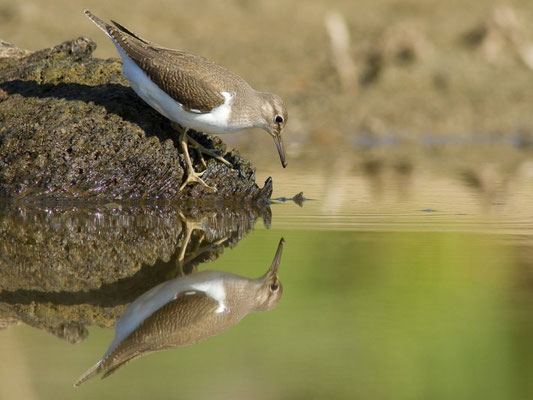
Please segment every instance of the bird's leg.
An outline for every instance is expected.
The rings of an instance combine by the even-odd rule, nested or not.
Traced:
[[[204,153],[214,158],[223,163],[227,166],[231,168],[233,168],[232,164],[228,161],[225,159],[215,151],[207,148],[198,143],[198,142],[190,137],[188,137],[188,140],[191,145],[200,153],[198,154]],[[202,156],[202,162],[203,162],[205,166],[205,163]]]
[[[203,233],[203,229],[202,221],[199,222],[193,221],[188,218],[180,211],[178,212],[182,225],[181,231],[183,238],[181,242],[181,246],[177,252],[173,255],[173,259],[175,256],[175,263],[176,269],[174,277],[180,276],[184,276],[189,272],[185,270],[186,262],[186,255],[187,249],[191,240],[192,234],[194,230],[199,230]]]
[[[214,158],[223,163],[228,167],[233,168],[232,164],[224,158],[214,150],[206,148],[188,135],[187,136],[187,140],[191,146],[191,147],[195,148],[200,159],[205,168],[208,168],[202,155],[204,153]],[[181,134],[182,134],[184,130],[189,130],[182,127],[178,124],[173,121],[171,124],[174,129]]]
[[[200,246],[201,243],[199,241],[198,243],[195,249],[194,249],[184,258],[183,265],[186,265],[193,261],[197,258],[204,253],[214,250],[228,240],[226,236],[212,243],[209,243],[203,246]],[[192,268],[192,272],[197,272],[197,266]]]
[[[184,239],[182,243],[182,246],[179,252],[177,261],[178,269],[179,274],[180,272],[180,276],[184,276],[184,272],[183,268],[185,264],[185,257],[186,251],[190,241],[192,233],[196,227],[196,226],[191,227],[192,224],[189,223],[187,219],[185,219],[185,235]]]
[[[187,141],[188,138],[187,133],[188,129],[186,128],[181,130],[179,141],[185,158],[187,171],[187,177],[180,188],[180,192],[188,183],[200,183],[207,187],[216,191],[216,188],[208,185],[200,178],[205,171],[198,173],[195,172],[189,155]]]
[[[197,147],[195,147],[195,148],[197,155],[197,156],[200,160],[204,168],[207,169],[207,165],[202,155],[201,150]],[[190,137],[187,138],[190,139]]]

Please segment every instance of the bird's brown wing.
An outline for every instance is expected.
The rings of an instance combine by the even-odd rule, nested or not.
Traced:
[[[219,305],[217,301],[200,291],[183,293],[156,311],[145,320],[102,361],[99,370],[105,372],[101,378],[105,378],[133,359],[151,352],[188,344],[195,342],[194,331],[188,330],[186,336],[180,335],[180,331],[195,324],[199,320],[215,312]],[[204,332],[198,332],[199,336]]]
[[[183,106],[184,110],[202,113],[206,113],[223,104],[225,100],[221,92],[225,91],[215,79],[216,75],[214,70],[216,65],[201,57],[175,51],[162,49],[157,49],[155,57],[145,57],[137,63],[150,78],[155,83]],[[208,69],[205,63],[208,63],[212,67]]]
[[[238,86],[242,91],[251,89],[248,84],[237,75],[214,63],[202,57],[176,50],[165,48],[157,45],[142,38],[120,24],[114,21],[115,26],[111,25],[92,14],[89,10],[85,10],[85,14],[99,27],[110,36],[115,43],[142,69],[155,84],[180,104],[186,110],[198,113],[206,113],[223,104],[225,99],[221,92],[234,92]]]
[[[225,100],[221,92],[225,91],[223,81],[220,77],[221,72],[226,81],[229,73],[229,80],[239,79],[238,77],[221,67],[202,57],[179,51],[165,48],[156,45],[141,38],[114,21],[116,28],[109,25],[106,30],[121,48],[148,76],[151,80],[187,110],[200,113],[206,113],[223,104]]]

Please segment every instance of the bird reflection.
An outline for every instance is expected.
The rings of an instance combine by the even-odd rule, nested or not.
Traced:
[[[276,306],[282,295],[282,286],[277,273],[281,258],[284,242],[283,237],[279,243],[275,256],[269,269],[262,277],[250,279],[223,271],[204,271],[176,277],[153,288],[142,295],[129,305],[115,327],[115,338],[101,360],[80,377],[74,386],[78,386],[90,378],[102,372],[104,379],[126,363],[140,356],[156,351],[189,345],[219,334],[234,325],[250,312],[270,310]]]

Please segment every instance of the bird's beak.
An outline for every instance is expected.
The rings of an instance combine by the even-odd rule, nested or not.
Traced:
[[[284,238],[281,238],[275,255],[273,260],[271,266],[263,278],[272,277],[276,276],[281,261],[282,253],[285,241]]]
[[[281,163],[284,168],[287,166],[286,156],[285,151],[281,137],[281,132],[274,132],[273,137],[280,157]]]

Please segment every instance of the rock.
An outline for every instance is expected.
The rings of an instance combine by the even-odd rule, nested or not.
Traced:
[[[0,59],[5,58],[20,58],[25,56],[31,53],[30,51],[20,49],[13,45],[0,39]]]
[[[133,91],[121,73],[121,63],[115,59],[104,60],[91,57],[96,45],[92,40],[82,37],[51,47],[31,54],[0,41],[0,197],[29,201],[42,200],[115,200],[176,199],[182,201],[208,202],[216,200],[234,200],[267,201],[271,192],[271,181],[262,190],[255,184],[255,169],[234,150],[224,156],[235,166],[231,169],[214,159],[206,157],[207,167],[203,180],[218,189],[216,193],[200,185],[189,185],[181,192],[179,188],[184,179],[184,159],[177,147],[177,136],[166,119],[141,100]],[[201,143],[225,152],[225,146],[219,138],[194,132],[192,136]],[[196,171],[203,169],[193,150],[191,154]]]

